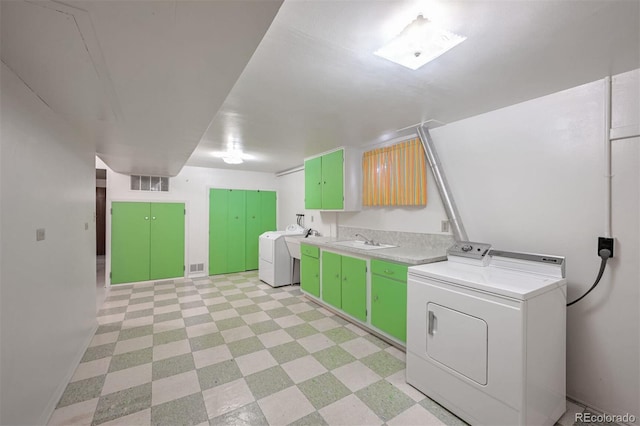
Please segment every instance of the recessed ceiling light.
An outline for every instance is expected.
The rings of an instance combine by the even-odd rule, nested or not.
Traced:
[[[416,19],[408,25],[396,36],[374,53],[376,55],[411,69],[415,70],[436,58],[466,40],[466,37],[455,34],[439,27],[430,20],[419,14]]]
[[[218,158],[222,158],[225,163],[230,164],[241,164],[245,160],[251,159],[255,158],[252,155],[246,154],[237,148],[233,148],[226,151],[220,151],[212,152],[211,155]]]

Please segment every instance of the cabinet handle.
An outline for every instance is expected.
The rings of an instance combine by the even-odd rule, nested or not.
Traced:
[[[146,215],[144,219],[146,220],[149,220],[149,217],[147,216]]]
[[[336,278],[339,279],[340,278],[340,274],[336,274]]]
[[[322,182],[325,184],[326,184],[326,181]]]
[[[343,281],[347,281],[347,277],[345,276],[343,279]]]
[[[238,219],[240,217],[236,216],[235,215],[235,219]]]
[[[252,219],[255,219],[255,216],[252,216]]]
[[[391,270],[385,269],[384,272],[385,274],[392,275],[394,272]]]
[[[434,311],[428,311],[428,333],[429,335],[433,335],[434,334],[434,330],[435,322],[437,319],[437,318],[433,312]]]
[[[378,296],[377,294],[374,298],[374,302],[377,302],[378,300]]]
[[[151,218],[154,220],[156,220],[156,217],[154,216]]]

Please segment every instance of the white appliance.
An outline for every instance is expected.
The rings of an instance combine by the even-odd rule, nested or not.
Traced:
[[[285,235],[300,235],[304,232],[303,228],[294,224],[287,226],[286,231],[271,231],[263,233],[259,238],[259,279],[273,287],[277,287],[291,284],[298,278],[292,273],[293,265],[293,260],[290,254],[285,241]]]
[[[566,283],[564,276],[564,258],[560,257],[490,250],[489,245],[461,241],[448,250],[448,261],[410,267],[408,271],[408,282],[406,378],[409,383],[469,423],[476,425],[554,425],[566,410],[565,383]]]

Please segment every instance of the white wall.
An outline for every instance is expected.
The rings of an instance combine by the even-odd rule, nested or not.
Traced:
[[[12,71],[2,64],[1,75],[1,186],[2,212],[1,223],[1,276],[0,424],[45,424],[77,365],[96,327],[95,234],[95,198],[94,145],[84,138],[64,120],[47,107]],[[45,241],[36,242],[36,228],[46,228]]]
[[[584,292],[594,281],[600,262],[597,252],[597,236],[604,236],[604,82],[598,81],[451,124],[434,130],[432,134],[470,239],[489,242],[501,249],[565,255],[567,259],[568,296],[571,301]],[[580,303],[568,309],[567,352],[567,390],[569,395],[595,408],[618,414],[631,413],[640,418],[639,300],[638,239],[639,204],[638,200],[640,159],[637,139],[613,142],[613,233],[616,240],[615,258],[611,260],[599,287]],[[615,78],[629,81],[625,93],[635,93],[635,97],[614,96],[616,116],[614,120],[619,126],[625,111],[638,111],[637,72]]]
[[[597,236],[604,236],[604,81],[592,83],[436,128],[431,132],[470,240],[487,242],[500,249],[562,255],[567,257],[568,299],[573,300],[593,284],[600,262],[597,252]],[[640,223],[640,147],[638,138],[613,142],[613,234],[616,239],[615,258],[611,260],[599,287],[581,302],[568,309],[567,352],[567,390],[569,395],[595,408],[617,414],[632,413],[640,420],[640,270]],[[330,228],[337,224],[385,230],[438,233],[445,214],[431,175],[429,175],[428,207],[420,209],[369,209],[356,213],[338,213],[335,220],[329,215],[323,226]],[[640,107],[639,70],[614,77],[613,126],[620,127],[638,125]],[[304,182],[302,173],[298,179],[287,176],[279,179],[281,191],[296,194],[298,210],[303,207]]]
[[[130,176],[114,172],[98,159],[96,163],[98,167],[107,168],[107,209],[111,208],[111,201],[146,201],[169,202],[185,202],[187,211],[185,225],[187,229],[185,233],[185,263],[188,273],[188,265],[196,263],[205,263],[205,273],[199,275],[206,275],[208,268],[209,187],[222,188],[255,190],[259,189],[277,191],[276,176],[270,173],[236,171],[232,170],[195,167],[184,167],[176,177],[170,179],[170,191],[165,193],[161,192],[135,191],[130,190]],[[110,244],[111,216],[107,213],[106,234],[106,274],[108,278],[110,271],[110,258],[111,248]],[[278,192],[278,212],[280,209],[280,196]]]

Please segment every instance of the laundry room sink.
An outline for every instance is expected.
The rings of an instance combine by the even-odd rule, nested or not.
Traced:
[[[367,244],[363,241],[359,240],[347,240],[343,241],[338,241],[333,243],[333,245],[352,248],[364,250],[372,250],[379,249],[392,248],[397,247],[396,245],[384,244],[380,243],[379,245],[375,245]]]

